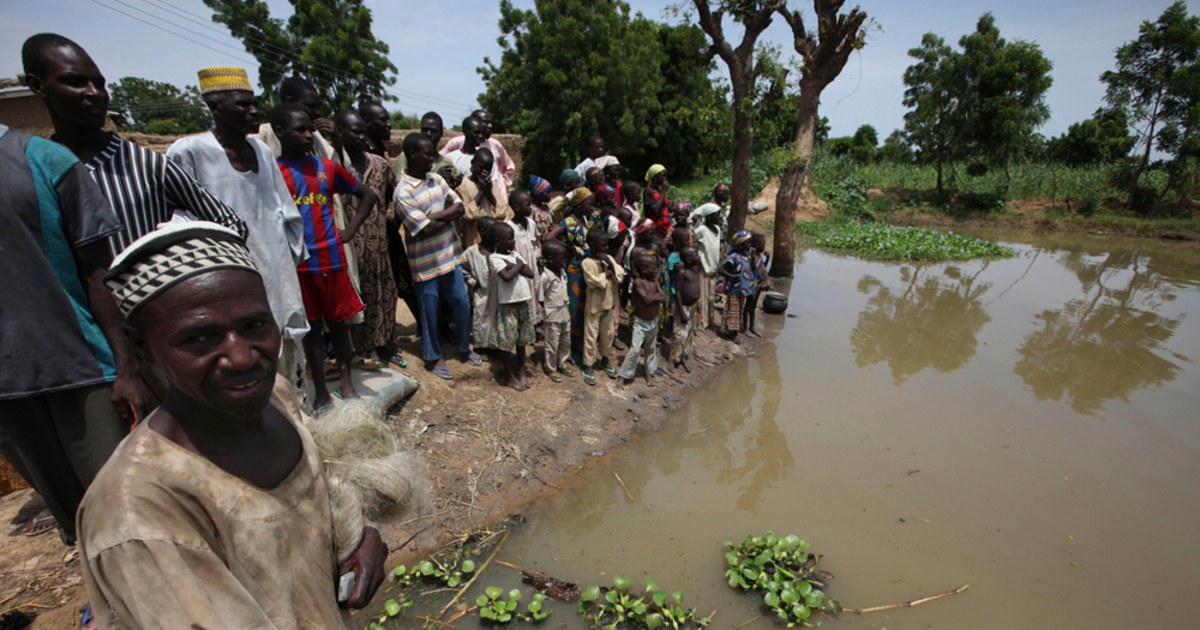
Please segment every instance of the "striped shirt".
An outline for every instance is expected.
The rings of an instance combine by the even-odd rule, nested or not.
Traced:
[[[115,256],[140,237],[155,230],[160,223],[170,221],[177,210],[187,211],[194,219],[214,222],[235,230],[245,239],[247,232],[246,226],[234,211],[206,190],[178,166],[160,154],[113,135],[105,149],[86,164],[125,229],[111,236],[109,242],[111,253]]]
[[[401,217],[409,238],[407,252],[414,281],[425,282],[451,272],[458,265],[462,252],[461,245],[451,223],[434,224],[428,216],[460,201],[457,195],[439,175],[430,171],[424,180],[418,180],[405,173],[401,177],[394,194],[395,209]]]

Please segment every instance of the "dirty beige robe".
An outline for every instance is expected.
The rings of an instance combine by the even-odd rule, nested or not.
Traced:
[[[273,490],[256,488],[157,433],[144,421],[118,448],[87,493],[78,513],[80,555],[84,580],[100,628],[354,628],[353,620],[336,605],[334,584],[337,571],[329,497],[322,466],[310,434],[303,428],[295,401],[286,397],[287,383],[278,378],[271,404],[294,423],[305,451],[294,470]]]

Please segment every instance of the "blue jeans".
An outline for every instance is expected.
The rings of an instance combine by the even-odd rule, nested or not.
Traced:
[[[631,327],[631,343],[627,354],[620,369],[620,376],[625,379],[632,379],[635,375],[640,354],[645,356],[645,373],[652,376],[657,369],[657,346],[658,320],[643,320],[635,315]]]
[[[470,352],[471,317],[469,300],[460,266],[456,265],[452,273],[446,273],[431,280],[415,282],[413,288],[422,313],[419,321],[423,344],[423,359],[429,363],[434,363],[442,359],[442,355],[438,330],[438,313],[440,300],[444,298],[449,304],[459,342],[459,350],[465,355]]]

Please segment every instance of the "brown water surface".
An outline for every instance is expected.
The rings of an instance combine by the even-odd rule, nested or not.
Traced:
[[[825,628],[1194,628],[1200,579],[1200,302],[1200,253],[1195,247],[1072,236],[1052,240],[998,235],[1019,250],[1014,259],[945,264],[880,264],[811,250],[803,254],[790,287],[790,318],[762,316],[776,336],[757,356],[735,364],[693,397],[670,426],[596,466],[589,479],[536,507],[500,553],[506,560],[588,584],[609,584],[614,573],[640,580],[649,573],[667,590],[682,589],[702,614],[718,609],[712,628],[729,628],[760,613],[754,596],[737,594],[724,584],[721,541],[768,530],[807,538],[837,576],[828,593],[850,607],[905,601],[970,583],[971,591],[920,608],[823,620]],[[551,627],[583,627],[566,606],[555,609]],[[513,585],[512,574],[494,572],[479,583]],[[612,477],[618,471],[637,499],[630,503]],[[773,627],[767,618],[748,627]]]

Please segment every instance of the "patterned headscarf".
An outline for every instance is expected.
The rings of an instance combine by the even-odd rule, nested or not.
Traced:
[[[532,194],[540,194],[549,191],[551,188],[551,183],[544,178],[534,175],[529,178],[529,189]]]
[[[112,292],[118,307],[127,320],[131,318],[141,307],[176,284],[197,275],[223,269],[239,269],[259,273],[243,240],[237,232],[215,223],[196,221],[169,224],[136,240],[115,259],[105,277],[105,283]]]
[[[561,173],[559,179],[559,183],[564,187],[574,183],[581,182],[583,178],[575,169],[564,169]]]
[[[652,183],[654,177],[661,173],[666,171],[666,167],[660,164],[654,164],[647,170],[646,175],[646,182],[648,185]]]
[[[569,193],[568,192],[567,199],[573,209],[580,206],[582,202],[592,196],[592,191],[585,187],[580,187]]]
[[[747,231],[743,230],[739,230],[732,238],[732,242],[735,247],[740,245],[750,240],[751,236]]]

